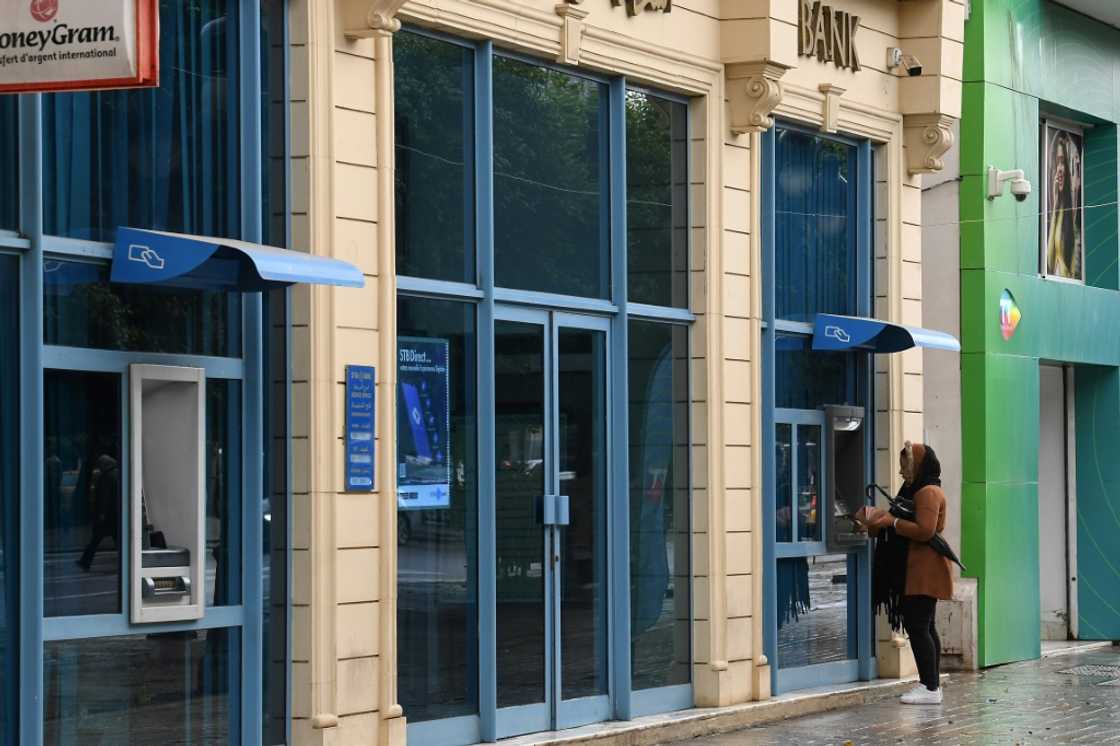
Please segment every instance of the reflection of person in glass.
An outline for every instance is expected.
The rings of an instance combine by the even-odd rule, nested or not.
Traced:
[[[1080,213],[1078,209],[1080,200],[1080,154],[1072,136],[1068,132],[1056,131],[1052,136],[1048,157],[1047,267],[1048,274],[1066,278],[1080,279],[1082,270]]]
[[[110,438],[104,437],[99,439],[98,455],[92,465],[93,504],[94,512],[91,538],[78,562],[83,569],[89,570],[101,543],[106,538],[112,538],[114,547],[119,549],[120,469],[116,456],[117,448]]]

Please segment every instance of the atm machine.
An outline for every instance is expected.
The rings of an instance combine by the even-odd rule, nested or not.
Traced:
[[[204,610],[205,472],[205,371],[200,368],[159,365],[135,364],[130,366],[131,447],[130,452],[131,482],[131,579],[131,619],[132,623],[169,622],[202,618]]]
[[[865,546],[869,540],[866,533],[857,531],[852,516],[867,504],[866,493],[869,445],[864,407],[831,405],[824,408],[826,422],[825,433],[826,489],[824,511],[829,521],[825,533],[829,553],[847,553]]]

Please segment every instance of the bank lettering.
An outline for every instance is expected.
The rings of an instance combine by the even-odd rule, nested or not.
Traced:
[[[838,67],[859,71],[861,67],[856,47],[855,38],[859,28],[860,17],[824,4],[819,0],[800,0],[799,17],[799,56],[815,57],[821,62],[832,62]]]

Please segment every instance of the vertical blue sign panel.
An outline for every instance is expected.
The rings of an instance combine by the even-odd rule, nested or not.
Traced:
[[[398,421],[397,425],[398,483],[398,508],[404,510],[430,510],[450,508],[451,472],[449,350],[449,340],[440,338],[399,337],[398,342]]]
[[[350,492],[371,492],[374,488],[374,433],[375,411],[375,369],[370,366],[348,365],[346,369],[346,389],[345,458],[346,490]]]

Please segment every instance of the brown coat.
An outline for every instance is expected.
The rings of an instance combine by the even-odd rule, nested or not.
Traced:
[[[915,494],[916,521],[897,520],[897,533],[911,540],[908,553],[905,594],[929,596],[941,600],[951,599],[953,592],[953,579],[949,560],[935,552],[926,542],[936,533],[944,530],[946,515],[946,498],[941,488],[935,485],[927,485]]]

